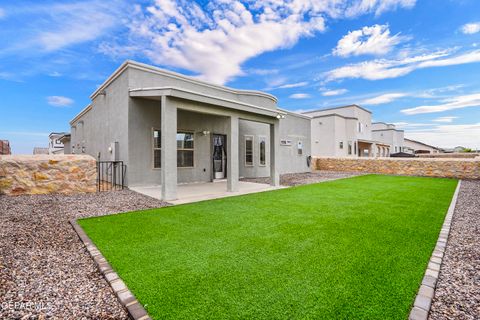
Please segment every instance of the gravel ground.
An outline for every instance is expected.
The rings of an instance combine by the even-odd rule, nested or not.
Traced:
[[[14,197],[0,196],[0,319],[42,319],[46,318],[67,319],[127,319],[127,314],[118,302],[107,282],[103,278],[75,232],[68,221],[73,218],[94,216],[163,206],[167,204],[131,191],[123,191],[76,195],[75,196],[57,195],[21,196]]]
[[[480,319],[480,181],[462,181],[456,208],[454,213],[452,227],[447,244],[446,250],[430,314],[430,319]]]
[[[324,171],[315,171],[313,172],[302,173],[286,174],[282,174],[280,177],[280,181],[281,185],[288,186],[292,186],[315,183],[343,178],[345,178],[362,175],[362,173],[348,173],[344,172]],[[240,179],[241,181],[261,183],[270,184],[270,180],[269,176],[264,178],[244,178]]]

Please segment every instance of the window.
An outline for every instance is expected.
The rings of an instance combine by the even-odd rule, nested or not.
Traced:
[[[176,138],[177,142],[177,167],[194,167],[194,134],[190,132],[177,132]],[[161,168],[161,131],[154,128],[152,137],[153,139],[153,168],[157,169]]]
[[[357,155],[357,142],[354,142],[354,154]]]
[[[154,129],[152,139],[153,137],[153,168],[157,169],[162,167],[161,166],[161,135],[160,130],[158,130]]]
[[[348,155],[351,155],[352,153],[352,141],[348,141]]]
[[[194,167],[194,133],[188,132],[177,132],[176,141],[177,139],[177,167]]]
[[[358,122],[358,132],[361,133],[362,131],[362,123]]]
[[[343,141],[340,141],[339,144],[339,148],[342,149],[343,149]]]
[[[260,137],[259,140],[260,140],[259,145],[259,163],[261,166],[265,166],[266,164],[266,138],[264,137]]]
[[[245,166],[253,166],[253,140],[254,140],[253,136],[245,136]]]

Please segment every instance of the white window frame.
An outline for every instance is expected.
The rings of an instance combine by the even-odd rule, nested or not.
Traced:
[[[259,149],[259,166],[264,167],[267,165],[267,137],[265,136],[259,136],[259,143],[258,141]],[[261,148],[261,143],[263,140],[265,148],[264,153],[264,162],[262,165],[261,156],[262,151]]]
[[[160,170],[161,168],[161,140],[160,143],[160,148],[159,148],[155,146],[154,137],[154,132],[157,131],[160,133],[160,140],[161,138],[161,130],[157,128],[153,127],[152,126],[151,133],[151,138],[152,156],[151,158],[152,164],[151,166],[153,170]],[[160,151],[160,165],[159,167],[155,167],[155,151],[158,150]]]
[[[178,158],[178,151],[192,151],[192,155],[193,165],[191,166],[179,167],[177,164],[177,168],[182,169],[188,169],[195,168],[195,135],[194,131],[186,130],[177,130],[177,133],[175,134],[191,134],[193,138],[193,148],[178,148],[177,146],[177,160]],[[178,141],[177,139],[176,142]]]
[[[254,149],[255,149],[254,147],[255,139],[253,135],[244,135],[244,153],[245,151],[244,158],[244,163],[245,167],[253,167],[254,165],[255,154]],[[252,151],[251,149],[252,155],[252,163],[250,164],[247,163],[247,138],[251,138],[252,144]]]

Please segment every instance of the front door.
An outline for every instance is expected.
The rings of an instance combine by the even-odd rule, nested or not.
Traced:
[[[227,163],[226,144],[226,135],[213,134],[213,156],[212,154],[213,160],[213,179],[224,179],[226,176]]]

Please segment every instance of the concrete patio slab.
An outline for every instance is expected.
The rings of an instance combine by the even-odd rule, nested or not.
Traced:
[[[257,183],[240,181],[238,182],[239,190],[235,192],[227,192],[227,181],[225,181],[202,183],[179,184],[177,188],[177,199],[168,201],[170,203],[175,205],[227,197],[232,196],[254,193],[274,190],[283,188],[287,188],[284,186],[275,187],[270,185]],[[153,186],[144,186],[130,187],[130,190],[161,200],[161,185],[155,185]]]

